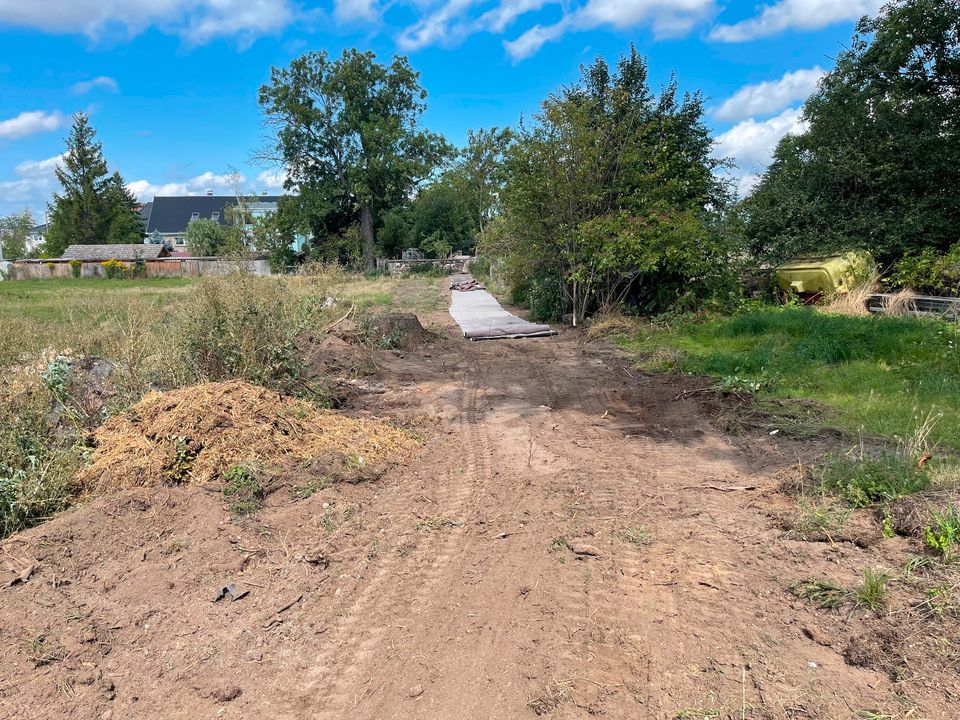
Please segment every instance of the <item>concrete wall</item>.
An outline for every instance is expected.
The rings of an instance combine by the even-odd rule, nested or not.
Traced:
[[[471,257],[457,257],[453,258],[414,260],[377,259],[377,269],[385,270],[390,274],[401,275],[410,273],[413,266],[432,266],[437,267],[448,273],[460,273],[467,272],[469,263],[475,258]]]
[[[270,275],[269,261],[265,259],[237,260],[227,260],[219,258],[163,258],[145,261],[146,277],[195,277],[205,275],[226,275],[237,271],[246,272],[258,276]],[[29,279],[73,278],[72,269],[67,261],[11,261],[8,275],[10,280]],[[81,277],[106,277],[106,272],[99,262],[86,262],[81,265]],[[128,278],[133,266],[133,262],[126,262]]]

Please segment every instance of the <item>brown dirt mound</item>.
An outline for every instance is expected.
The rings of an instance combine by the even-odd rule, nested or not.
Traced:
[[[221,476],[228,468],[239,463],[279,464],[290,457],[303,460],[338,452],[362,466],[374,467],[412,456],[419,443],[400,430],[376,419],[348,417],[334,411],[322,411],[307,403],[239,380],[186,387],[165,393],[150,393],[125,413],[109,420],[95,434],[95,447],[90,466],[81,473],[80,480],[91,488],[145,486],[188,481],[207,482]]]
[[[424,345],[433,342],[436,338],[424,328],[416,314],[410,313],[381,313],[372,316],[366,329],[368,341],[376,346],[407,349]]]

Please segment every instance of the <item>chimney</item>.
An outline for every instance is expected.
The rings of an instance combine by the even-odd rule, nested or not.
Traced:
[[[213,196],[213,190],[211,189],[207,189],[206,192],[206,196],[211,197]]]

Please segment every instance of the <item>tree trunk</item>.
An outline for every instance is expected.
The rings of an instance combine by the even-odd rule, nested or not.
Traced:
[[[372,271],[376,269],[375,248],[375,240],[372,215],[368,204],[363,204],[361,208],[360,218],[361,222],[361,229],[363,241],[363,254],[366,271]]]

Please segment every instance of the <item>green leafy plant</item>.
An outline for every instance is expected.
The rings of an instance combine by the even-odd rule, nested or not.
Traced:
[[[253,469],[244,465],[236,465],[229,468],[225,476],[225,484],[221,491],[224,498],[228,500],[231,513],[239,517],[250,515],[261,508],[266,494],[264,488],[258,479]]]
[[[170,440],[174,451],[174,456],[166,472],[167,476],[172,484],[181,484],[189,478],[198,450],[189,438],[181,436],[172,436]]]
[[[70,267],[72,277],[76,279],[80,279],[82,272],[82,261],[75,259],[71,259],[68,263]]]
[[[960,543],[960,512],[952,503],[942,512],[935,510],[931,512],[933,523],[924,528],[924,539],[926,545],[946,558],[951,558],[954,553],[954,547]]]
[[[116,279],[124,277],[127,271],[126,265],[122,262],[116,259],[110,259],[99,263],[104,269],[108,279]]]
[[[861,457],[835,456],[827,460],[821,470],[823,488],[837,492],[854,507],[866,507],[876,502],[889,502],[927,488],[931,483],[928,471],[911,458],[893,453],[888,453],[879,457]]]

